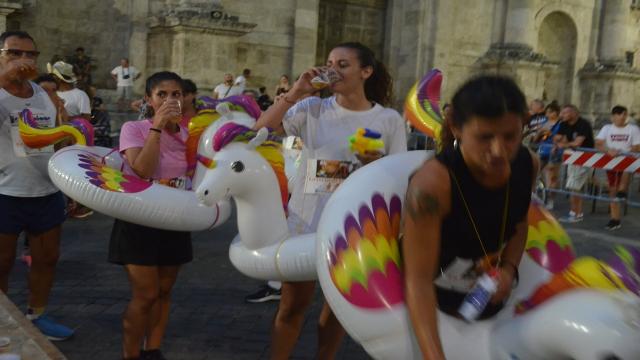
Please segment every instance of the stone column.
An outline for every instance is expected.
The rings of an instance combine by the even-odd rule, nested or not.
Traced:
[[[504,40],[505,44],[520,44],[525,45],[532,49],[535,45],[535,41],[536,35],[534,29],[534,5],[535,5],[533,0],[508,0],[508,6]]]
[[[3,32],[7,30],[7,16],[18,10],[22,9],[22,4],[8,1],[0,1],[0,32]]]
[[[140,79],[134,82],[134,89],[136,93],[143,94],[144,92],[144,81],[148,75],[146,70],[147,64],[147,50],[148,30],[147,19],[149,15],[149,0],[137,0],[132,3],[131,15],[132,21],[131,35],[129,41],[129,58],[132,65],[138,69],[141,73]]]
[[[605,0],[603,6],[603,11],[599,55],[600,63],[613,64],[620,64],[625,62],[625,51],[631,47],[628,44],[628,20],[630,16],[631,4],[631,0]]]
[[[315,60],[317,44],[318,18],[319,0],[296,0],[296,6],[293,39],[293,52],[291,68],[291,74],[296,75],[302,72],[315,64]]]

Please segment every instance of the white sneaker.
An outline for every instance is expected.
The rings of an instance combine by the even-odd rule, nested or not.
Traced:
[[[554,200],[550,200],[546,202],[545,208],[548,210],[553,210],[554,208]]]
[[[577,223],[583,221],[583,213],[578,214],[574,213],[576,212],[570,211],[568,216],[566,217],[560,218],[559,221],[565,223]]]

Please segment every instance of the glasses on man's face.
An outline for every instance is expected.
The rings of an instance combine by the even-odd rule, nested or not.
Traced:
[[[39,51],[31,50],[8,49],[7,49],[0,49],[0,52],[2,52],[6,54],[9,58],[20,58],[24,56],[29,59],[36,59],[40,53]]]

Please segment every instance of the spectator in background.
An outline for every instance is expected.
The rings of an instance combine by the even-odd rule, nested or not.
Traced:
[[[183,79],[183,89],[182,116],[182,120],[180,125],[188,129],[188,126],[191,119],[197,114],[196,103],[197,92],[198,92],[197,86],[192,80],[188,79]]]
[[[47,64],[48,72],[53,75],[57,82],[58,86],[58,90],[57,95],[64,100],[64,107],[70,119],[77,117],[81,117],[91,122],[91,109],[89,97],[85,92],[75,87],[76,78],[73,72],[73,65],[58,60],[54,65]],[[69,216],[79,219],[87,217],[93,214],[92,210],[68,198],[67,211]]]
[[[524,130],[524,134],[523,143],[527,146],[537,146],[534,141],[535,136],[542,126],[547,122],[547,118],[545,112],[545,105],[543,101],[539,99],[534,99],[529,105],[529,113],[530,117],[529,121],[525,125]]]
[[[244,89],[234,83],[233,79],[233,75],[229,73],[226,73],[223,78],[223,82],[214,88],[213,95],[212,97],[215,99],[223,99],[230,96],[238,95],[242,94]]]
[[[541,163],[541,168],[545,177],[545,182],[549,189],[557,189],[560,167],[562,160],[562,153],[557,147],[554,141],[556,135],[559,131],[561,123],[559,118],[560,108],[555,101],[546,106],[546,115],[548,120],[538,131],[533,141],[538,144],[538,153]],[[546,208],[550,210],[554,209],[554,201],[555,193],[549,192],[547,198]]]
[[[117,83],[118,106],[121,111],[123,109],[123,105],[132,98],[133,92],[134,81],[140,77],[140,72],[134,66],[130,66],[128,58],[122,58],[119,66],[115,67],[111,72],[111,76]]]
[[[289,78],[288,76],[283,74],[280,78],[279,82],[275,89],[275,95],[277,96],[283,93],[285,93],[289,91],[291,87]]]
[[[235,79],[234,84],[240,88],[240,93],[242,93],[246,88],[248,79],[250,79],[251,75],[251,70],[247,68],[245,68],[242,73],[243,74],[239,76]]]
[[[574,105],[568,104],[563,107],[560,115],[562,122],[554,140],[558,147],[562,149],[567,148],[595,148],[593,132],[590,122],[580,116],[578,108]],[[566,188],[571,191],[576,192],[580,192],[583,188],[589,177],[591,169],[584,167],[573,165],[569,165],[567,171],[567,179]],[[559,219],[561,222],[574,223],[579,222],[583,220],[582,204],[582,197],[575,195],[571,195],[570,198],[571,209],[567,217]]]
[[[58,84],[58,96],[64,100],[64,106],[70,118],[77,117],[82,117],[87,120],[91,120],[91,110],[90,99],[86,93],[75,86],[77,79],[74,74],[72,65],[61,61],[59,61],[52,65],[47,63],[48,72],[54,76]]]
[[[75,55],[69,58],[70,62],[73,66],[75,74],[78,76],[78,82],[84,86],[88,87],[92,84],[91,71],[91,58],[85,54],[85,49],[82,47],[78,47],[75,51]]]
[[[49,74],[44,74],[35,79],[34,82],[44,89],[47,93],[52,102],[56,108],[57,115],[56,122],[56,126],[60,126],[62,123],[67,122],[69,118],[64,106],[64,100],[59,97],[57,93],[59,89],[57,80],[53,75]]]
[[[92,103],[92,111],[91,122],[94,128],[94,144],[97,146],[101,146],[111,148],[113,145],[111,134],[110,117],[103,105],[103,100],[99,97],[94,97]]]
[[[599,151],[604,152],[614,157],[622,153],[633,152],[640,152],[640,129],[635,125],[627,123],[627,109],[622,106],[618,105],[612,108],[611,124],[607,124],[601,129],[596,138],[596,146]],[[609,197],[618,200],[624,200],[627,196],[627,191],[631,178],[631,173],[612,171],[607,171],[608,184],[609,188]],[[621,214],[620,203],[617,201],[610,202],[611,218],[605,228],[608,230],[615,230],[621,228]]]
[[[269,96],[266,92],[266,87],[263,86],[263,87],[258,88],[260,93],[257,99],[257,102],[260,107],[263,111],[269,108],[273,103],[273,102]]]

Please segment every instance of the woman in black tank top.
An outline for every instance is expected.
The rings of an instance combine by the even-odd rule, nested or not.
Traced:
[[[444,355],[438,334],[436,308],[447,314],[455,316],[466,294],[479,275],[495,266],[498,270],[498,290],[481,316],[485,318],[495,315],[508,297],[517,274],[517,268],[524,250],[527,233],[527,216],[533,181],[537,173],[538,159],[521,145],[521,133],[527,110],[524,94],[511,79],[493,76],[484,76],[470,80],[457,91],[452,102],[453,116],[443,128],[442,149],[435,158],[426,162],[411,178],[405,202],[403,253],[407,304],[415,333],[424,356],[430,359],[443,359]]]

